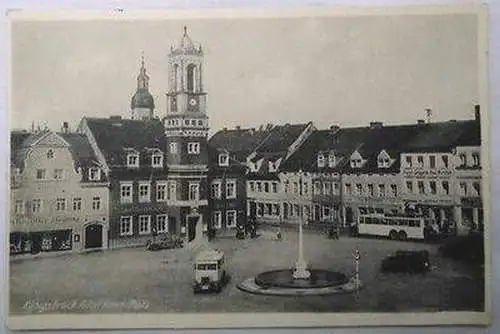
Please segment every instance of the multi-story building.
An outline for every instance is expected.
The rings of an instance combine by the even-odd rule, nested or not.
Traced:
[[[235,129],[223,129],[212,136],[209,141],[209,173],[208,182],[210,186],[209,207],[210,207],[212,227],[217,230],[224,229],[230,229],[240,225],[246,228],[247,218],[247,175],[246,158],[269,133],[270,131],[250,129],[242,129],[238,127]]]
[[[110,215],[109,219],[110,229],[110,248],[145,244],[155,233],[176,233],[180,231],[179,220],[171,210],[169,206],[170,202],[175,201],[177,189],[176,184],[169,182],[166,176],[167,169],[164,150],[165,146],[164,128],[160,120],[156,119],[146,120],[132,120],[113,116],[109,118],[83,118],[79,127],[79,131],[87,135],[94,151],[103,167],[103,172],[110,180],[110,194],[109,199]]]
[[[483,185],[481,157],[481,139],[479,105],[475,105],[475,122],[469,122],[463,125],[465,128],[462,135],[457,142],[455,157],[455,168],[456,186],[455,190],[458,194],[461,208],[456,210],[457,220],[461,222],[459,226],[459,230],[474,230],[483,231],[484,227],[483,193],[482,194]]]
[[[462,217],[461,196],[458,190],[461,185],[457,184],[457,169],[460,170],[460,162],[456,167],[457,153],[457,146],[461,145],[466,152],[468,145],[463,145],[473,138],[471,145],[475,145],[474,132],[476,120],[464,121],[453,121],[421,124],[418,135],[405,145],[406,149],[401,158],[403,186],[401,196],[405,203],[405,207],[411,207],[430,219],[440,228],[447,229],[447,227],[460,233],[464,232],[465,227],[462,223]],[[465,191],[463,195],[467,196],[470,192]]]
[[[338,218],[338,214],[341,203],[341,193],[340,189],[341,181],[339,167],[345,157],[345,148],[340,146],[338,138],[341,129],[337,126],[333,126],[328,130],[315,130],[311,134],[289,159],[283,164],[281,170],[282,181],[293,193],[298,187],[301,178],[303,183],[302,192],[302,197],[304,201],[304,214],[310,221],[317,222],[324,220],[330,220]],[[352,139],[344,142],[347,144],[352,142]],[[293,211],[299,211],[296,206]]]
[[[303,195],[300,195],[298,180],[288,180],[288,176],[280,175],[280,167],[302,144],[313,131],[314,127],[311,122],[306,124],[286,124],[282,126],[270,126],[266,128],[270,133],[247,158],[247,165],[249,169],[247,185],[248,203],[248,214],[252,217],[258,217],[261,221],[280,222],[298,217],[299,206],[304,204]],[[295,181],[298,187],[294,188]]]
[[[342,170],[342,187],[343,191],[342,198],[345,212],[343,216],[346,224],[357,222],[359,215],[367,213],[400,213],[404,207],[401,199],[402,185],[400,170],[400,155],[405,149],[405,144],[418,133],[418,125],[407,125],[385,126],[380,122],[372,122],[370,126],[358,131],[362,134],[356,148],[351,153]]]
[[[11,133],[11,185],[10,189],[11,205],[10,248],[12,253],[23,253],[44,251],[80,251],[88,249],[102,249],[108,247],[108,183],[102,166],[93,152],[86,136],[69,132],[66,122],[62,132],[42,131],[30,133]]]
[[[209,121],[206,108],[207,93],[203,89],[203,53],[201,45],[195,45],[184,26],[184,33],[178,45],[172,46],[169,56],[169,89],[167,93],[167,113],[164,121],[166,144],[165,149],[168,168],[168,181],[175,185],[178,190],[176,200],[171,202],[171,210],[180,223],[181,229],[188,234],[188,240],[194,239],[198,223],[202,225],[209,215],[208,208],[208,188],[207,184],[208,164],[208,138]]]

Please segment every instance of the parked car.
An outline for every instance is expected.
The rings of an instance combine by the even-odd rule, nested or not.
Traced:
[[[164,236],[156,238],[158,239],[149,240],[146,245],[146,249],[152,251],[167,249],[182,248],[183,246],[183,240],[175,236],[170,236],[166,235]]]
[[[401,250],[396,252],[392,255],[389,256],[382,261],[381,270],[384,272],[395,272],[418,273],[425,273],[430,270],[430,266],[429,255],[428,251],[405,251]]]

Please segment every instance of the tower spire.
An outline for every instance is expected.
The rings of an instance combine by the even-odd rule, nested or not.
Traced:
[[[187,36],[187,26],[185,26],[183,27],[184,31],[184,36]]]

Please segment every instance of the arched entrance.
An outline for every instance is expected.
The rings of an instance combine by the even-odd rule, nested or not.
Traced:
[[[101,224],[97,223],[93,223],[85,227],[85,248],[87,249],[98,248],[102,248],[103,246],[103,227]]]

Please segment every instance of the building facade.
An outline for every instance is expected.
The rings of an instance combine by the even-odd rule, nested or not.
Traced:
[[[106,177],[85,136],[80,134],[69,133],[66,125],[63,133],[44,131],[33,133],[12,134],[14,146],[11,151],[11,209],[10,249],[13,254],[59,251],[81,251],[91,249],[104,249],[108,247],[108,202],[109,187]]]
[[[87,136],[99,161],[104,167],[103,171],[109,180],[110,184],[109,206],[110,242],[110,248],[129,246],[143,245],[156,234],[169,233],[175,234],[180,231],[179,220],[169,206],[169,202],[174,200],[176,193],[175,184],[169,183],[166,175],[167,169],[164,149],[165,145],[163,124],[158,119],[146,120],[131,120],[113,116],[109,118],[83,118],[80,124],[79,131]]]
[[[300,211],[304,213],[310,211],[310,206],[302,211],[301,207],[307,201],[307,197],[304,193],[304,189],[310,189],[310,181],[304,180],[306,187],[299,191],[299,175],[285,174],[281,173],[281,167],[302,145],[314,130],[312,122],[305,124],[286,124],[282,126],[267,126],[266,129],[269,133],[247,158],[247,165],[249,169],[247,185],[248,203],[248,216],[267,222],[280,223],[290,220],[297,220],[300,216],[296,214]]]
[[[196,224],[201,224],[209,218],[208,203],[208,186],[207,182],[208,168],[208,131],[209,127],[206,106],[206,99],[207,95],[203,87],[203,51],[201,46],[194,43],[189,36],[185,26],[183,35],[177,46],[173,46],[169,55],[169,89],[167,93],[167,113],[163,121],[164,123],[166,144],[165,149],[168,168],[168,182],[175,185],[177,190],[175,199],[171,203],[171,209],[180,223],[181,233],[188,235],[188,240],[192,240],[195,236]]]

